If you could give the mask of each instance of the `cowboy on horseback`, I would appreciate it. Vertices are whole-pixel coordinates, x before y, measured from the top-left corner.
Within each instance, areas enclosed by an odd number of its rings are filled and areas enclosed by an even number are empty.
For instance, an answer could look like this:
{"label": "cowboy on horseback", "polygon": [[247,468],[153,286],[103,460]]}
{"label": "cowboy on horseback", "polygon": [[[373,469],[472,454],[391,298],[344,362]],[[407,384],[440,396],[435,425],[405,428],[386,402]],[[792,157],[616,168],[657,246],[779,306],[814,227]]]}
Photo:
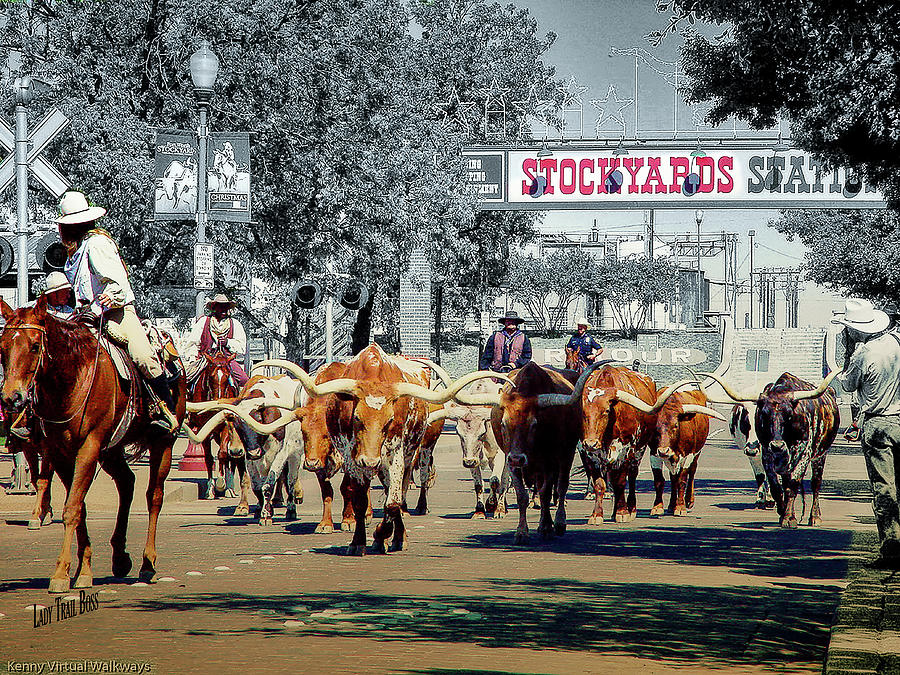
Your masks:
{"label": "cowboy on horseback", "polygon": [[586,318],[581,317],[576,320],[576,331],[570,338],[566,346],[567,362],[567,367],[581,372],[586,367],[593,363],[602,350],[602,345],[588,332],[592,328]]}
{"label": "cowboy on horseback", "polygon": [[194,384],[209,360],[218,355],[229,357],[229,370],[238,389],[242,388],[249,378],[237,358],[246,352],[246,333],[240,322],[230,314],[237,305],[225,295],[220,293],[207,302],[208,315],[200,318],[195,322],[187,338],[184,350],[186,359],[192,361],[192,365],[189,369],[189,383]]}
{"label": "cowboy on horseback", "polygon": [[124,344],[131,359],[144,377],[149,388],[157,400],[155,413],[151,425],[166,433],[174,433],[179,425],[173,412],[175,407],[165,370],[152,347],[134,307],[135,298],[126,269],[115,242],[107,231],[97,227],[96,221],[106,214],[106,209],[89,205],[85,195],[77,191],[68,191],[62,197],[60,203],[60,216],[56,219],[61,239],[68,252],[65,274],[72,287],[79,312],[97,317],[109,336],[116,341]]}

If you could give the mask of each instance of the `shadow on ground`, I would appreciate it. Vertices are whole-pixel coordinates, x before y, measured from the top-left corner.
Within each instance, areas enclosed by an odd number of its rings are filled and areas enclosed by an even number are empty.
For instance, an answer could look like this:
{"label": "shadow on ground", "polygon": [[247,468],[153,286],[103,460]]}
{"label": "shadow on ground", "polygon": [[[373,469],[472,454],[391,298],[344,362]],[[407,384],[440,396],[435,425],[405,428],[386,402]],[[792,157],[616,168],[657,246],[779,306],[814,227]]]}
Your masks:
{"label": "shadow on ground", "polygon": [[[694,587],[663,583],[588,583],[566,578],[515,580],[497,578],[474,581],[475,592],[460,596],[434,595],[422,598],[350,592],[271,596],[230,593],[189,594],[166,598],[137,600],[125,607],[145,611],[191,611],[218,612],[232,616],[232,625],[241,625],[238,614],[254,614],[272,623],[216,632],[220,634],[253,635],[283,639],[295,634],[410,642],[431,641],[493,647],[595,651],[722,667],[731,664],[821,662],[827,642],[830,620],[840,592],[835,587],[798,585],[774,588],[734,587],[718,588]],[[287,630],[282,623],[288,618],[300,623]],[[204,634],[203,628],[186,629],[191,635]]]}

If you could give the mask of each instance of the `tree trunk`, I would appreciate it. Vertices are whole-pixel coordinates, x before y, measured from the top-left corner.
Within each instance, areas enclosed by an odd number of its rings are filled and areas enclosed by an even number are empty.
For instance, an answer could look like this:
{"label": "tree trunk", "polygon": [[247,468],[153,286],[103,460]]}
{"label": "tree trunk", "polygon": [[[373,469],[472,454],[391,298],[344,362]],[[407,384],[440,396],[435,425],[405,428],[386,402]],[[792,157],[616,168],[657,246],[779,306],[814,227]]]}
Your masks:
{"label": "tree trunk", "polygon": [[352,355],[356,355],[364,349],[370,344],[371,340],[372,316],[375,298],[377,293],[377,285],[373,285],[369,290],[370,291],[368,299],[366,303],[357,313],[351,336],[350,350]]}

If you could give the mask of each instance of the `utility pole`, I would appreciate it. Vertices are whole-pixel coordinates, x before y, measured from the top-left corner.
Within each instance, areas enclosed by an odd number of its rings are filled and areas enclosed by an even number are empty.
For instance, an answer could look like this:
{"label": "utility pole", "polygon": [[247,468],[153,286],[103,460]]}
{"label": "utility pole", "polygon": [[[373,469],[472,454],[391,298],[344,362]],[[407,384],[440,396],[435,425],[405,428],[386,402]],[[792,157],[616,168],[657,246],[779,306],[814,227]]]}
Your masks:
{"label": "utility pole", "polygon": [[749,306],[750,328],[754,328],[753,286],[753,264],[754,238],[756,234],[755,229],[751,229],[747,232],[750,239],[749,266],[749,270],[750,282],[749,286],[750,290]]}

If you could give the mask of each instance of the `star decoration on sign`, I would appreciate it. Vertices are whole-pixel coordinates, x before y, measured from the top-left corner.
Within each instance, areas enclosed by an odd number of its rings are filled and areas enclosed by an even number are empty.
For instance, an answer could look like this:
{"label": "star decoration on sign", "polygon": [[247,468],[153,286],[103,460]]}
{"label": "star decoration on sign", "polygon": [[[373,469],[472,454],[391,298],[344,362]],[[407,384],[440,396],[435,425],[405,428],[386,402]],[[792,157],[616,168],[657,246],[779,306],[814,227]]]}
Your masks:
{"label": "star decoration on sign", "polygon": [[619,99],[614,85],[610,84],[606,97],[603,99],[591,99],[590,104],[601,111],[595,125],[595,130],[599,134],[604,123],[610,120],[617,122],[623,127],[623,133],[626,125],[622,111],[626,108],[634,103],[634,98],[624,99]]}
{"label": "star decoration on sign", "polygon": [[532,125],[537,125],[543,129],[543,135],[546,137],[549,128],[545,120],[549,112],[553,111],[554,103],[551,99],[539,99],[536,91],[537,85],[532,85],[524,99],[511,102],[513,109],[518,120],[518,128],[516,136],[518,140],[531,136]]}
{"label": "star decoration on sign", "polygon": [[479,89],[485,98],[483,126],[484,134],[487,139],[494,140],[503,138],[506,134],[507,111],[506,98],[510,88],[500,88],[495,76],[489,88]]}
{"label": "star decoration on sign", "polygon": [[587,87],[577,84],[576,78],[572,76],[560,90],[562,97],[562,137],[567,138],[583,138],[583,129],[584,115],[582,94],[587,91]]}
{"label": "star decoration on sign", "polygon": [[573,75],[560,89],[562,96],[563,108],[570,108],[579,107],[583,106],[582,95],[589,87],[578,84],[575,77]]}
{"label": "star decoration on sign", "polygon": [[451,92],[447,101],[439,103],[435,106],[438,112],[439,118],[439,124],[446,130],[454,127],[467,135],[471,133],[471,127],[469,121],[469,115],[476,104],[471,102],[462,102],[455,87]]}

